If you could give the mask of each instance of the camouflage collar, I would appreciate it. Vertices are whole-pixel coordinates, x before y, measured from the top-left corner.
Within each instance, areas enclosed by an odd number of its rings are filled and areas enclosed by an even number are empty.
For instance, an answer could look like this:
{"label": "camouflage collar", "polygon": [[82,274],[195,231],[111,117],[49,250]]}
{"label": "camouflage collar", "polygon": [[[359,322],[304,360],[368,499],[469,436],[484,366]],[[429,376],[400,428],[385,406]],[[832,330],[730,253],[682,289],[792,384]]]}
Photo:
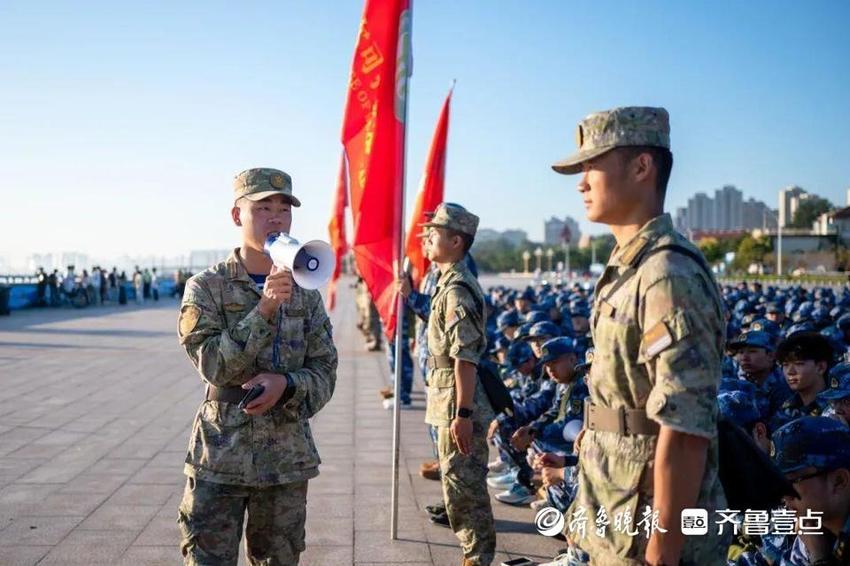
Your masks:
{"label": "camouflage collar", "polygon": [[228,256],[225,261],[225,265],[227,270],[227,275],[230,280],[236,280],[254,283],[239,256],[239,248],[235,248]]}
{"label": "camouflage collar", "polygon": [[440,277],[437,283],[438,287],[442,287],[451,280],[461,278],[467,269],[466,264],[464,260],[460,260],[460,261],[453,263],[450,268],[445,271]]}
{"label": "camouflage collar", "polygon": [[662,236],[672,233],[674,230],[672,219],[669,214],[663,213],[648,222],[625,244],[621,247],[617,245],[612,252],[609,265],[623,267],[628,266],[633,267],[639,260],[644,250]]}

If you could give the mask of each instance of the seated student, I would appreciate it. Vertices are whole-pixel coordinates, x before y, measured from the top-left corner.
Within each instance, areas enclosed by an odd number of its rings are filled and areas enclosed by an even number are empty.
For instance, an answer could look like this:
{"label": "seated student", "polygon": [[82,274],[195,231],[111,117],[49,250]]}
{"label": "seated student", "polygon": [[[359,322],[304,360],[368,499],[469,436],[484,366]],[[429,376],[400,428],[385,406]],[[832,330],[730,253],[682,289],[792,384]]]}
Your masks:
{"label": "seated student", "polygon": [[[512,449],[509,453],[519,469],[516,480],[511,483],[508,490],[495,496],[497,500],[507,504],[521,505],[529,503],[535,499],[531,483],[532,471],[524,455],[534,441],[535,445],[535,452],[561,452],[568,453],[572,451],[572,443],[565,441],[563,432],[566,425],[573,421],[578,421],[580,430],[584,400],[588,395],[587,386],[575,375],[576,356],[571,339],[563,337],[549,340],[542,345],[540,362],[552,382],[556,384],[556,392],[549,407],[540,415],[527,424],[520,426],[512,435],[510,441]],[[505,482],[511,478],[505,478]]]}
{"label": "seated student", "polygon": [[822,534],[805,532],[798,535],[790,552],[783,556],[781,564],[850,565],[850,429],[831,418],[805,416],[789,423],[773,433],[773,459],[775,463],[793,485],[800,498],[785,497],[785,506],[799,517],[815,516],[811,513],[822,513]]}
{"label": "seated student", "polygon": [[[532,466],[535,471],[540,473],[546,497],[545,502],[533,502],[531,506],[536,507],[544,505],[552,506],[563,512],[568,508],[575,496],[578,487],[576,471],[575,467],[578,461],[577,456],[569,453],[541,451],[535,455]],[[570,420],[563,430],[563,438],[569,445],[573,445],[580,432],[583,420]],[[593,361],[594,351],[590,349],[585,353],[585,362],[574,366],[574,380],[584,380]]]}
{"label": "seated student", "polygon": [[829,409],[824,412],[824,416],[828,416],[842,422],[846,425],[850,425],[850,363],[846,362],[842,362],[831,369],[828,375],[830,387],[821,393],[819,397],[826,400],[829,404]]}
{"label": "seated student", "polygon": [[756,402],[763,420],[769,421],[782,405],[792,394],[780,368],[776,365],[775,356],[775,342],[769,334],[763,331],[750,331],[740,335],[728,344],[728,349],[733,355],[739,367],[739,379],[748,381],[754,385],[756,390]]}
{"label": "seated student", "polygon": [[785,401],[770,421],[770,430],[775,430],[788,423],[803,416],[820,416],[828,407],[828,402],[817,396],[827,388],[825,378],[833,357],[833,351],[827,338],[817,332],[801,332],[792,335],[780,343],[776,352],[776,357],[781,366],[789,387],[793,392],[792,396]]}
{"label": "seated student", "polygon": [[[729,566],[751,566],[776,563],[792,546],[795,537],[779,534],[771,534],[765,535],[747,534],[743,528],[734,535],[727,554],[727,562]],[[754,389],[747,390],[721,391],[718,395],[718,406],[720,414],[749,433],[758,447],[766,453],[770,452],[770,437],[767,426],[761,419],[754,396]]]}

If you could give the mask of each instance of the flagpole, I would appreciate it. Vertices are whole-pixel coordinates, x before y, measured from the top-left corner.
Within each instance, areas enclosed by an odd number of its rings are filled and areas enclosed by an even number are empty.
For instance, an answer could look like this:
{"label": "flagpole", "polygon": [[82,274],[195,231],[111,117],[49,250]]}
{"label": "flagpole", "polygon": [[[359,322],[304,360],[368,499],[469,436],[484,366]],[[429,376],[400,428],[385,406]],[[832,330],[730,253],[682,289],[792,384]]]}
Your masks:
{"label": "flagpole", "polygon": [[[403,367],[402,353],[405,301],[402,293],[397,293],[394,371],[393,426],[392,452],[393,456],[392,467],[391,518],[391,540],[398,540],[398,507],[399,473],[400,421],[400,396]],[[404,108],[403,112],[404,120],[404,126],[402,160],[400,165],[401,181],[401,194],[398,227],[398,260],[402,263],[405,255],[405,240],[404,236],[406,181],[406,170],[408,115],[410,93],[409,89],[412,70],[409,66],[405,69]],[[408,60],[404,65],[412,65],[412,26],[413,0],[411,0],[409,6],[409,28],[410,42],[409,49],[406,54]],[[395,268],[398,274],[400,265],[396,264]]]}

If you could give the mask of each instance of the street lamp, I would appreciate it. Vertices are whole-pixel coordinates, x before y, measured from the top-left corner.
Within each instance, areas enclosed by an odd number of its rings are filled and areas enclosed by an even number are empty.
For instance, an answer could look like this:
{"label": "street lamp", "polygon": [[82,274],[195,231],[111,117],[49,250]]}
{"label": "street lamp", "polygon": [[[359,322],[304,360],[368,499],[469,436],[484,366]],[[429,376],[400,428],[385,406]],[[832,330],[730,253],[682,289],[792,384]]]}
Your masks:
{"label": "street lamp", "polygon": [[551,248],[547,249],[546,254],[548,262],[548,271],[552,273],[552,261],[554,254],[554,249]]}
{"label": "street lamp", "polygon": [[543,253],[542,247],[538,247],[534,252],[534,256],[536,257],[536,268],[539,272],[541,269],[541,260]]}
{"label": "street lamp", "polygon": [[531,253],[527,250],[525,250],[522,255],[522,258],[524,262],[524,273],[528,275],[529,269],[529,262],[531,258]]}
{"label": "street lamp", "polygon": [[769,214],[776,220],[777,230],[777,245],[776,274],[781,277],[782,273],[782,227],[777,215],[773,214],[769,209],[765,208],[763,211],[763,224],[766,230],[766,215]]}

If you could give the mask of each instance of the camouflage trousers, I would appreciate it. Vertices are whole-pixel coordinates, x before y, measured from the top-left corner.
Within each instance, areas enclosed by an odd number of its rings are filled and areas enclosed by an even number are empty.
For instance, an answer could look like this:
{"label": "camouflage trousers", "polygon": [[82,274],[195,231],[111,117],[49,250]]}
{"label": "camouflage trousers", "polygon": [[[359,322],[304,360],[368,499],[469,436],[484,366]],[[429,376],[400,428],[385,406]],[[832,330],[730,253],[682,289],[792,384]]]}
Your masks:
{"label": "camouflage trousers", "polygon": [[477,421],[473,421],[473,434],[470,455],[466,456],[460,453],[451,436],[449,427],[437,427],[439,459],[444,500],[450,525],[460,542],[465,559],[474,565],[486,566],[490,565],[495,556],[496,535],[490,497],[487,488],[486,479],[489,453],[484,426]]}
{"label": "camouflage trousers", "polygon": [[248,564],[259,566],[290,566],[298,563],[300,554],[305,548],[305,532],[307,480],[263,488],[219,484],[196,479],[189,477],[178,512],[178,523],[181,533],[181,549],[185,565],[198,566],[236,566],[243,529],[243,520],[247,510],[246,540]]}

